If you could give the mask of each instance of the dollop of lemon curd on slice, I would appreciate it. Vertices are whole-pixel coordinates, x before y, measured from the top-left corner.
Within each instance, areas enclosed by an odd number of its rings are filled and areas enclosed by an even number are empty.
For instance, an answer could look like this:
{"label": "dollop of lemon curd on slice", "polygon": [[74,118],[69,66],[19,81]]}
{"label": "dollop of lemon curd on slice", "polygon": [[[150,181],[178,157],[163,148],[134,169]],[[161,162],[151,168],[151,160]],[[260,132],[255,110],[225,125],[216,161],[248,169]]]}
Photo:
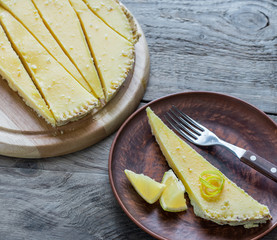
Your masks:
{"label": "dollop of lemon curd on slice", "polygon": [[185,192],[185,188],[181,181],[179,180],[178,179],[172,170],[168,170],[170,171],[165,172],[162,180],[162,183],[166,185],[166,187],[163,192],[160,198],[160,204],[163,209],[163,210],[171,212],[178,212],[183,211],[187,209],[187,206],[186,201],[184,197]]}
{"label": "dollop of lemon curd on slice", "polygon": [[204,197],[201,192],[201,183],[199,179],[203,171],[220,171],[211,164],[186,143],[164,124],[160,118],[148,107],[146,110],[152,132],[156,139],[162,152],[171,168],[173,169],[177,176],[183,183],[189,196],[192,205],[193,205],[195,214],[200,217],[218,223],[216,224],[242,225],[247,228],[256,227],[261,223],[263,223],[272,218],[269,211],[268,207],[256,201],[243,190],[221,173],[224,180],[224,186],[219,194],[211,198]]}
{"label": "dollop of lemon curd on slice", "polygon": [[145,201],[151,204],[155,203],[160,197],[165,187],[165,185],[156,181],[153,179],[143,174],[138,174],[130,170],[125,169],[125,173],[128,179],[129,180],[136,191]]}

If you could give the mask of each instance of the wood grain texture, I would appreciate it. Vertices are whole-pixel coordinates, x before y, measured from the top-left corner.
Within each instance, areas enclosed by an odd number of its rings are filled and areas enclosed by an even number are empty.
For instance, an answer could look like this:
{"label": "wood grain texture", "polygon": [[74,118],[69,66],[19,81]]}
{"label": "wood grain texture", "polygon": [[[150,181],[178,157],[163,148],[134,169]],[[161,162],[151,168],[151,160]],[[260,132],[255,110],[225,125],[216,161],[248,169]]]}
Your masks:
{"label": "wood grain texture", "polygon": [[131,1],[125,0],[124,2],[137,18],[141,24],[149,44],[152,68],[150,81],[144,99],[151,100],[172,93],[190,90],[203,91],[216,91],[238,97],[256,106],[265,112],[277,113],[277,82],[276,78],[277,70],[276,66],[277,54],[276,48],[277,40],[277,18],[276,14],[277,6],[276,2],[268,0],[258,1],[246,1],[234,0],[224,1],[220,0],[204,1],[172,0],[149,0]]}
{"label": "wood grain texture", "polygon": [[[70,240],[83,239],[129,239],[137,237],[141,239],[146,239],[148,235],[139,229],[134,229],[133,224],[129,219],[123,216],[124,214],[114,199],[110,197],[112,195],[107,175],[101,174],[58,172],[33,169],[26,169],[0,168],[1,181],[0,194],[1,216],[0,225],[0,240],[17,240],[26,239],[35,240],[40,239],[51,240],[66,239]],[[123,226],[127,228],[125,232],[118,231]]]}
{"label": "wood grain texture", "polygon": [[[140,106],[159,97],[172,93],[191,90],[217,91],[238,97],[251,103],[266,112],[277,124],[276,97],[277,88],[276,83],[276,33],[277,29],[276,18],[276,2],[268,0],[259,1],[217,0],[204,1],[162,0],[124,0],[122,1],[138,20],[145,34],[149,48],[151,60],[150,80],[144,97]],[[120,240],[153,240],[154,238],[144,232],[131,221],[117,203],[110,187],[108,176],[108,164],[109,150],[115,135],[113,134],[93,146],[71,154],[45,159],[28,159],[4,157],[0,156],[0,212],[1,216],[0,225],[0,240],[35,239],[74,240],[78,239],[89,240],[115,239]],[[277,227],[271,232],[261,240],[277,240]],[[267,16],[269,24],[265,28],[258,30],[254,26],[261,26]],[[65,184],[61,184],[68,175],[72,176]],[[97,197],[86,197],[92,193]],[[99,176],[104,176],[100,181]]]}
{"label": "wood grain texture", "polygon": [[127,78],[114,98],[103,108],[94,115],[90,114],[84,118],[61,127],[53,128],[45,123],[43,119],[39,119],[31,109],[24,105],[23,101],[8,86],[6,82],[0,80],[0,99],[2,103],[0,107],[0,117],[1,121],[0,128],[0,154],[15,157],[36,158],[56,156],[73,152],[95,144],[115,131],[122,123],[135,109],[139,103],[146,89],[149,75],[149,58],[148,47],[143,33],[138,24],[138,32],[141,36],[135,47],[135,61],[134,68],[129,74]]}

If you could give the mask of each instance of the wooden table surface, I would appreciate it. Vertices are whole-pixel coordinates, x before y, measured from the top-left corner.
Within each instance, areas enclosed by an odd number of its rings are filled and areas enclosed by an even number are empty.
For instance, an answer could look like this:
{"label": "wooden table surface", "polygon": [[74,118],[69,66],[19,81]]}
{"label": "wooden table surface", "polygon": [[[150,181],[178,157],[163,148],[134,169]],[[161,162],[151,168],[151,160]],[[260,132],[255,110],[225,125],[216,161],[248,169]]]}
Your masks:
{"label": "wooden table surface", "polygon": [[[253,104],[277,122],[277,2],[266,0],[261,1],[255,0],[249,1],[233,0],[225,1],[221,0],[199,1],[177,0],[122,0],[139,22],[142,27],[148,42],[151,60],[151,71],[148,87],[140,106],[152,100],[172,93],[197,90],[202,91],[214,91],[234,96]],[[125,214],[116,201],[111,189],[108,177],[108,162],[109,150],[115,135],[114,134],[97,144],[84,150],[68,155],[46,159],[33,160],[29,159],[12,158],[0,156],[0,239],[8,240],[27,239],[47,239],[51,240],[62,239],[154,239],[134,224]],[[268,240],[277,240],[277,228],[261,239]]]}

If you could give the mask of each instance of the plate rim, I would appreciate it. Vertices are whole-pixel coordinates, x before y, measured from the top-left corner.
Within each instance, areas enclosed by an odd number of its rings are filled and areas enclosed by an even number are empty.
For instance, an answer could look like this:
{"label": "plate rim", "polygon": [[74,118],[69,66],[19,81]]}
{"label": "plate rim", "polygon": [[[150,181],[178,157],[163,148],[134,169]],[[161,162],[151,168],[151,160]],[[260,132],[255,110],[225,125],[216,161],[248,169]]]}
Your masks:
{"label": "plate rim", "polygon": [[[113,154],[117,141],[126,125],[138,114],[149,106],[157,102],[162,101],[168,98],[174,97],[178,95],[190,95],[201,94],[214,95],[226,98],[240,102],[253,109],[266,118],[270,122],[277,127],[277,124],[261,110],[249,103],[239,98],[230,95],[217,92],[209,91],[182,91],[184,92],[179,92],[167,95],[156,99],[146,104],[138,109],[127,118],[118,130],[112,143],[109,154],[108,167],[109,179],[111,186],[113,192],[118,203],[125,213],[137,226],[150,235],[158,239],[165,240],[170,240],[158,234],[146,227],[140,222],[132,216],[123,203],[118,193],[117,193],[115,185],[113,179],[111,167],[113,159]],[[277,225],[277,220],[271,227],[262,233],[251,239],[256,240],[264,236],[274,229]]]}

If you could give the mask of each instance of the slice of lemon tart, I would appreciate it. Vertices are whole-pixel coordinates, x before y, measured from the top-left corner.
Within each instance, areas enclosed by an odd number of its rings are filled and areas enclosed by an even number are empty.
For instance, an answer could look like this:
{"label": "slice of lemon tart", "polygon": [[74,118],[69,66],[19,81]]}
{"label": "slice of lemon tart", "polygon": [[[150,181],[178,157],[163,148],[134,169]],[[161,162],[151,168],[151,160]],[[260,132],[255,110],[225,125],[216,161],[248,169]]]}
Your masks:
{"label": "slice of lemon tart", "polygon": [[11,14],[2,8],[0,8],[0,21],[13,47],[16,51],[28,72],[31,76],[36,85],[49,107],[55,118],[57,125],[62,125],[70,121],[76,120],[88,113],[98,106],[99,102],[94,96],[87,91],[62,67],[39,43],[24,27],[21,23],[16,20]]}
{"label": "slice of lemon tart", "polygon": [[92,92],[91,88],[86,81],[79,72],[63,51],[59,45],[52,36],[44,24],[31,0],[0,0],[0,4],[7,10],[29,30],[29,31],[59,63],[79,82],[87,91]]}
{"label": "slice of lemon tart", "polygon": [[116,0],[104,0],[106,1],[98,0],[84,0],[84,1],[88,6],[93,13],[97,15],[100,18],[109,26],[115,31],[128,40],[133,43],[137,41],[139,36],[138,36],[134,22],[132,17],[126,9]]}
{"label": "slice of lemon tart", "polygon": [[24,102],[34,110],[35,110],[38,115],[43,117],[47,122],[54,126],[55,124],[55,120],[52,113],[50,111],[44,100],[41,96],[39,92],[31,79],[25,69],[17,55],[14,51],[2,27],[0,25],[0,75],[5,79],[6,79],[10,87],[15,91],[23,98]]}
{"label": "slice of lemon tart", "polygon": [[[178,177],[183,183],[189,196],[192,205],[193,205],[195,214],[200,217],[221,224],[238,225],[242,225],[247,228],[258,226],[260,223],[264,223],[271,218],[271,217],[268,207],[256,201],[243,190],[225,176],[179,137],[163,123],[161,119],[148,107],[146,110],[152,132],[158,142],[159,146],[169,165],[174,171]],[[204,182],[206,187],[210,187],[211,189],[204,192],[202,183]],[[222,187],[217,186],[219,178],[221,183],[223,183]],[[205,179],[203,179],[203,174],[211,174]],[[215,195],[213,189],[220,189],[220,191],[215,192]]]}
{"label": "slice of lemon tart", "polygon": [[75,12],[71,6],[68,0],[51,1],[39,0],[33,0],[33,2],[43,20],[50,31],[56,40],[67,54],[71,60],[79,70],[93,90],[95,96],[101,100],[104,100],[104,95],[100,80],[94,65],[93,59],[90,52],[84,35],[82,30],[81,25]]}
{"label": "slice of lemon tart", "polygon": [[89,46],[92,53],[94,57],[97,68],[101,79],[105,94],[107,103],[111,99],[120,87],[125,80],[129,71],[132,67],[134,60],[134,45],[118,34],[114,31],[92,12],[89,9],[85,3],[81,0],[70,0],[70,1],[78,16],[82,24],[84,32],[86,35]]}

